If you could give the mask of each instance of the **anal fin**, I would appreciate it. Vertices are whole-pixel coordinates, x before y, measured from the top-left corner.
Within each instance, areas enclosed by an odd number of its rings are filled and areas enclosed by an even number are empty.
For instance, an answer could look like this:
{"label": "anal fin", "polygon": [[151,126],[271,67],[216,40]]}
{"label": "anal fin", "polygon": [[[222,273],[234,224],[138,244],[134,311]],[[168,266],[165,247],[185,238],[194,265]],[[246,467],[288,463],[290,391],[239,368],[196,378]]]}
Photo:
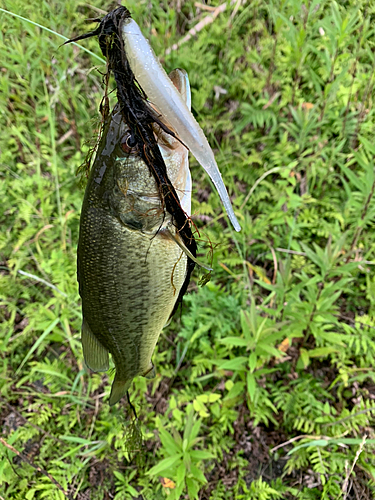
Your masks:
{"label": "anal fin", "polygon": [[108,351],[99,341],[92,332],[86,320],[83,318],[82,329],[82,344],[84,359],[86,364],[92,371],[97,372],[105,371],[109,369],[109,355]]}
{"label": "anal fin", "polygon": [[195,257],[193,255],[183,242],[180,236],[178,235],[174,235],[169,229],[165,229],[170,237],[192,261],[194,261],[198,266],[203,268],[209,271],[214,271],[211,267],[204,263],[200,261]]}

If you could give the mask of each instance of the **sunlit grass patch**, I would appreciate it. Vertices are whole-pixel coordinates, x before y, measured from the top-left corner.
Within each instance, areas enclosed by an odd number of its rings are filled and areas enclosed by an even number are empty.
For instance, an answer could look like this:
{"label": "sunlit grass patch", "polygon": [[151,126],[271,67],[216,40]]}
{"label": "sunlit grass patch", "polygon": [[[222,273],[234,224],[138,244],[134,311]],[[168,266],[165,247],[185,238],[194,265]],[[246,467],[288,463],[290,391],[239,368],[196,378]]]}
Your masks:
{"label": "sunlit grass patch", "polygon": [[[93,28],[85,19],[99,16],[104,3],[46,2],[7,0],[1,7],[33,22],[0,12],[3,29],[0,38],[0,196],[0,317],[1,393],[0,494],[5,498],[71,498],[164,498],[241,499],[303,499],[372,498],[374,494],[375,281],[374,274],[374,114],[372,109],[374,82],[373,26],[374,14],[371,3],[275,1],[232,2],[177,50],[169,50],[218,6],[220,2],[130,2],[126,4],[169,70],[180,66],[188,71],[192,87],[194,113],[209,137],[243,231],[237,234],[232,231],[209,181],[192,158],[194,222],[214,247],[212,280],[203,288],[198,286],[199,274],[195,275],[181,313],[161,335],[154,358],[157,374],[155,380],[136,379],[131,392],[144,440],[140,452],[130,453],[127,439],[131,414],[126,405],[108,408],[108,375],[89,374],[84,366],[80,343],[81,312],[76,276],[76,248],[83,191],[76,176],[98,124],[98,108],[103,93],[102,62],[76,46],[61,46],[63,40],[52,32],[69,37]],[[100,55],[95,39],[81,42],[92,53]],[[208,249],[202,244],[199,251],[203,257]]]}

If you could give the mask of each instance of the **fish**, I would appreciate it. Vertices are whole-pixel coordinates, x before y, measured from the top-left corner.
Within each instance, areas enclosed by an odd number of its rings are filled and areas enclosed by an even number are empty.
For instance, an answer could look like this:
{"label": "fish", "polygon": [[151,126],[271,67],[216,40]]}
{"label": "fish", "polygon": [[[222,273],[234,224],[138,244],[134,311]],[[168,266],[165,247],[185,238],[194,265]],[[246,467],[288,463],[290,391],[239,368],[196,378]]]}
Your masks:
{"label": "fish", "polygon": [[[152,377],[154,373],[151,357],[161,331],[168,321],[186,277],[187,267],[187,256],[176,241],[179,236],[171,221],[172,216],[164,211],[155,179],[150,174],[136,147],[132,147],[132,135],[119,110],[115,109],[105,130],[90,174],[81,212],[78,248],[78,278],[83,311],[82,340],[83,353],[86,365],[94,372],[109,370],[109,354],[111,352],[116,369],[116,374],[112,387],[109,404],[114,405],[125,395],[134,377],[140,375]],[[158,128],[158,142],[167,168],[168,176],[175,187],[184,211],[190,215],[191,207],[191,176],[188,164],[188,152],[182,144]],[[177,70],[172,76],[181,90],[187,82],[185,75]]]}
{"label": "fish", "polygon": [[[125,8],[120,7],[102,19],[100,31],[92,32],[101,36],[116,27],[121,49],[127,55],[125,60],[117,52],[113,59],[118,65],[121,58],[123,66],[115,75],[125,74],[127,63],[146,99],[143,104],[148,115],[152,117],[151,142],[155,141],[154,150],[146,148],[144,136],[147,130],[133,120],[132,102],[121,96],[121,82],[117,79],[119,101],[107,117],[86,187],[81,213],[77,257],[77,275],[83,315],[81,335],[84,360],[88,368],[95,372],[108,371],[110,353],[116,370],[108,403],[113,406],[127,393],[134,378],[138,376],[153,378],[155,374],[152,356],[162,329],[167,325],[186,289],[195,264],[211,269],[196,259],[195,244],[190,228],[192,182],[188,159],[188,148],[209,174],[217,189],[235,229],[239,229],[226,189],[206,138],[191,113],[191,93],[187,72],[178,69],[167,75],[135,22]],[[159,162],[165,170],[161,175],[156,172]],[[150,159],[148,154],[153,151],[156,156]],[[148,80],[157,84],[149,86]]]}

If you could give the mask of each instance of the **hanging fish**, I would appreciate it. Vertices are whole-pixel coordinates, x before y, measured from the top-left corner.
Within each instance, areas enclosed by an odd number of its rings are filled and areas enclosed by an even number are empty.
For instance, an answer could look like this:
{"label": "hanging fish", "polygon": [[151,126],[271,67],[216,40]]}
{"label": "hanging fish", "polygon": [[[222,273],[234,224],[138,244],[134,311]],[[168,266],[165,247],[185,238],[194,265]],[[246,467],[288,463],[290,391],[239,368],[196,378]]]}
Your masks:
{"label": "hanging fish", "polygon": [[210,176],[236,230],[240,229],[212,152],[202,131],[190,111],[190,87],[186,72],[177,69],[168,77],[158,61],[150,46],[126,8],[121,7],[106,15],[95,32],[75,38],[71,42],[97,34],[103,54],[108,58],[109,68],[116,80],[118,102],[111,114],[105,117],[105,124],[86,189],[81,215],[78,248],[78,278],[83,312],[82,339],[83,353],[87,367],[96,372],[108,370],[110,352],[117,370],[112,387],[109,402],[112,406],[125,395],[135,376],[155,377],[151,358],[160,333],[169,320],[186,290],[195,263],[205,266],[197,261],[195,241],[190,228],[191,192],[191,177],[188,164],[188,147]]}

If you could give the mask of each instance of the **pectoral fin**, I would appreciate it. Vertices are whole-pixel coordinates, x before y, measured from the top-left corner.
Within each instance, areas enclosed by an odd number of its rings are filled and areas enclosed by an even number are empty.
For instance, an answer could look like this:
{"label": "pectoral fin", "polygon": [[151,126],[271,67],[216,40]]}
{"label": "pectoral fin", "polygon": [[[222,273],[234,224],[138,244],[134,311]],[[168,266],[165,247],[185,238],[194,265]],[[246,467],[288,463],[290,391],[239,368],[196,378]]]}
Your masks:
{"label": "pectoral fin", "polygon": [[168,229],[166,229],[167,232],[171,239],[173,239],[185,254],[199,266],[209,271],[210,271],[214,270],[206,264],[203,263],[196,258],[189,250],[183,242],[180,236],[179,235],[175,235]]}
{"label": "pectoral fin", "polygon": [[168,327],[170,325],[172,318],[173,315],[171,315],[168,320],[163,327],[164,328]]}
{"label": "pectoral fin", "polygon": [[82,341],[83,353],[86,365],[94,372],[98,372],[105,371],[109,369],[109,356],[108,351],[98,340],[94,335],[91,330],[86,320],[83,318],[82,331]]}

